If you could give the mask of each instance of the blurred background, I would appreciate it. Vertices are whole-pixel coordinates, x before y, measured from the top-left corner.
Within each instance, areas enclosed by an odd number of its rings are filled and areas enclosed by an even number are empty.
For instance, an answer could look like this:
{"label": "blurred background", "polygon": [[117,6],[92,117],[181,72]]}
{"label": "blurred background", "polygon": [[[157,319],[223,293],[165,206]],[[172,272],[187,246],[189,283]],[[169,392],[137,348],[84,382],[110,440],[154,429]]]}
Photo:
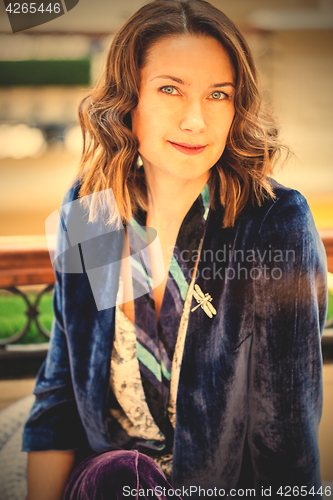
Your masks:
{"label": "blurred background", "polygon": [[[80,0],[79,4],[63,16],[37,27],[13,34],[5,10],[4,2],[0,3],[0,249],[5,249],[8,262],[17,249],[23,244],[24,248],[42,248],[45,243],[45,219],[59,208],[63,195],[77,171],[81,147],[81,134],[78,126],[77,111],[79,103],[99,76],[106,53],[115,32],[146,1],[134,0]],[[298,189],[308,200],[321,235],[332,235],[333,225],[333,0],[212,0],[212,4],[224,11],[239,27],[252,49],[259,70],[261,86],[265,101],[272,106],[281,130],[281,137],[294,153],[286,165],[276,171],[275,178],[284,185]],[[333,481],[333,366],[328,358],[324,373],[324,411],[320,432],[323,479]],[[26,385],[15,386],[7,379],[8,386],[2,384],[3,395],[1,408],[32,390],[33,380],[24,381]],[[5,296],[0,304],[0,338],[10,335],[23,325],[1,324],[1,318],[12,319],[14,315],[11,302]],[[2,281],[2,287],[44,283],[52,283],[52,276],[41,280],[30,278],[23,280]],[[18,366],[11,361],[0,374],[2,378],[17,378]],[[44,315],[47,329],[52,319],[51,301],[49,296]],[[3,277],[7,271],[3,264]],[[333,316],[333,301],[330,307]]]}
{"label": "blurred background", "polygon": [[[115,31],[145,2],[138,0],[93,0],[81,0],[76,7],[63,16],[37,27],[13,35],[2,1],[0,5],[0,127],[0,235],[43,235],[45,218],[60,205],[63,194],[76,172],[80,153],[81,139],[77,123],[78,104],[99,75],[102,63]],[[275,178],[287,186],[296,188],[306,195],[319,229],[333,228],[333,151],[332,147],[333,129],[333,51],[332,0],[233,0],[215,0],[211,2],[222,10],[237,24],[250,44],[259,68],[262,89],[266,101],[272,105],[281,128],[282,138],[293,149],[294,155],[283,169],[276,172]]]}

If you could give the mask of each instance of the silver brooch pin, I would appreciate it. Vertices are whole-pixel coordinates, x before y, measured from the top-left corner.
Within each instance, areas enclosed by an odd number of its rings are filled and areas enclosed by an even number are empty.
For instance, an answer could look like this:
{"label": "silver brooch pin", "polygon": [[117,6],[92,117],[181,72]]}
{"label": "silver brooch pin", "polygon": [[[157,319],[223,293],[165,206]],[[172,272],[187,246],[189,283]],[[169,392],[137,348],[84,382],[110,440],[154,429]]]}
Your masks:
{"label": "silver brooch pin", "polygon": [[211,318],[215,315],[217,314],[217,312],[213,305],[211,304],[212,298],[209,293],[204,294],[199,286],[196,283],[193,291],[193,295],[198,303],[198,305],[191,309],[191,312],[195,311],[195,310],[201,306],[201,307],[207,315]]}

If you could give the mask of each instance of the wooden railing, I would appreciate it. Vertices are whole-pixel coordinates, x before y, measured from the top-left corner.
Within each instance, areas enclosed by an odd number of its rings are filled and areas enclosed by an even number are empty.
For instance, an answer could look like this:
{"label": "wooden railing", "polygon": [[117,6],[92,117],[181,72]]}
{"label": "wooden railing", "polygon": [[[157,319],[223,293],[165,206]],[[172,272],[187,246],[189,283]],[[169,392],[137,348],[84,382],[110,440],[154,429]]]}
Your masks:
{"label": "wooden railing", "polygon": [[[25,347],[18,345],[28,330],[32,322],[35,322],[39,331],[45,336],[45,340],[48,340],[49,334],[40,323],[38,319],[39,312],[38,308],[38,304],[43,294],[49,291],[53,288],[54,280],[54,274],[45,238],[39,237],[0,237],[0,289],[4,289],[11,293],[18,294],[23,297],[28,307],[26,312],[27,316],[27,322],[23,329],[6,339],[0,339],[0,358],[6,355],[16,357],[23,355],[29,356],[29,353],[44,355],[48,345],[38,346],[39,345]],[[333,274],[333,230],[331,231],[322,231],[320,234],[322,238],[326,251],[328,263],[328,270]],[[27,295],[20,287],[26,285],[45,285],[37,296],[32,304]],[[327,325],[327,329],[324,335],[324,341],[333,342],[333,322],[331,319]]]}
{"label": "wooden railing", "polygon": [[[0,237],[0,288],[6,288],[26,285],[43,284],[54,284],[54,274],[45,237],[41,236],[20,236],[16,237]],[[54,239],[51,244],[53,252],[55,245]]]}
{"label": "wooden railing", "polygon": [[[50,332],[45,329],[39,320],[39,304],[43,295],[53,289],[55,278],[45,237],[33,236],[26,237],[0,237],[0,289],[22,297],[26,304],[26,321],[23,327],[8,338],[0,339],[0,359],[6,357],[14,358],[25,357],[44,357],[47,351]],[[20,343],[29,330],[32,323],[35,324],[39,332],[43,334],[45,338],[45,343],[22,345]],[[32,301],[22,287],[26,285],[42,285]]]}

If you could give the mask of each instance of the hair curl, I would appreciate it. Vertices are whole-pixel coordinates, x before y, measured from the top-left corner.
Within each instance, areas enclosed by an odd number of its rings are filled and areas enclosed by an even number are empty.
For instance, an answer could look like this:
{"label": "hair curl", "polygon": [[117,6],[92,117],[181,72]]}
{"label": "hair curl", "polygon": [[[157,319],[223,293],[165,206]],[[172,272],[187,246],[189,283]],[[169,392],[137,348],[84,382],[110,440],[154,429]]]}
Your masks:
{"label": "hair curl", "polygon": [[[212,169],[210,187],[213,210],[218,199],[225,208],[223,227],[231,227],[248,202],[261,205],[266,197],[274,197],[269,179],[276,159],[283,146],[279,142],[277,128],[268,110],[262,105],[254,61],[246,41],[231,20],[223,13],[204,0],[156,0],[144,6],[130,18],[113,39],[102,75],[95,86],[79,105],[79,117],[84,143],[80,166],[80,197],[112,188],[117,206],[123,223],[140,208],[147,210],[147,190],[143,169],[136,168],[139,143],[131,129],[130,112],[138,105],[140,80],[140,69],[144,66],[147,53],[154,43],[168,37],[185,34],[210,36],[218,40],[227,51],[235,69],[236,79],[236,90],[234,100],[235,114],[223,154]],[[90,208],[90,219],[94,220],[100,208],[101,196],[93,196]],[[110,210],[110,223],[115,222],[114,210]]]}

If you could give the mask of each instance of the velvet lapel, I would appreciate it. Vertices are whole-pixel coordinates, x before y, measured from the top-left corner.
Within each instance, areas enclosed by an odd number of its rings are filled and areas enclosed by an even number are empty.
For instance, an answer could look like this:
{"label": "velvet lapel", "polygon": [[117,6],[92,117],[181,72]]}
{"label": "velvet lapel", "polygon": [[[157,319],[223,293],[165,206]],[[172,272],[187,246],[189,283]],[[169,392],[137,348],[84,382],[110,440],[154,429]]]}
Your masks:
{"label": "velvet lapel", "polygon": [[[197,470],[205,471],[205,478],[196,477],[194,482],[207,481],[208,477],[214,478],[215,470],[219,470],[220,436],[225,435],[222,430],[228,416],[227,407],[230,391],[242,391],[242,384],[246,384],[246,365],[236,363],[240,345],[252,334],[254,318],[253,295],[253,280],[245,279],[245,270],[237,277],[238,263],[249,272],[253,265],[253,262],[243,262],[235,256],[235,251],[254,246],[251,223],[240,218],[233,228],[222,228],[223,208],[210,212],[199,264],[196,282],[204,293],[209,293],[212,297],[212,302],[218,313],[211,318],[206,314],[201,307],[190,313],[184,349],[177,396],[177,405],[176,426],[174,440],[174,484],[181,484],[184,478],[194,477]],[[237,365],[245,371],[239,375],[237,389],[233,385],[235,379]],[[239,439],[243,439],[245,428],[238,428]],[[197,304],[192,297],[192,308]],[[226,457],[224,449],[222,457]]]}

